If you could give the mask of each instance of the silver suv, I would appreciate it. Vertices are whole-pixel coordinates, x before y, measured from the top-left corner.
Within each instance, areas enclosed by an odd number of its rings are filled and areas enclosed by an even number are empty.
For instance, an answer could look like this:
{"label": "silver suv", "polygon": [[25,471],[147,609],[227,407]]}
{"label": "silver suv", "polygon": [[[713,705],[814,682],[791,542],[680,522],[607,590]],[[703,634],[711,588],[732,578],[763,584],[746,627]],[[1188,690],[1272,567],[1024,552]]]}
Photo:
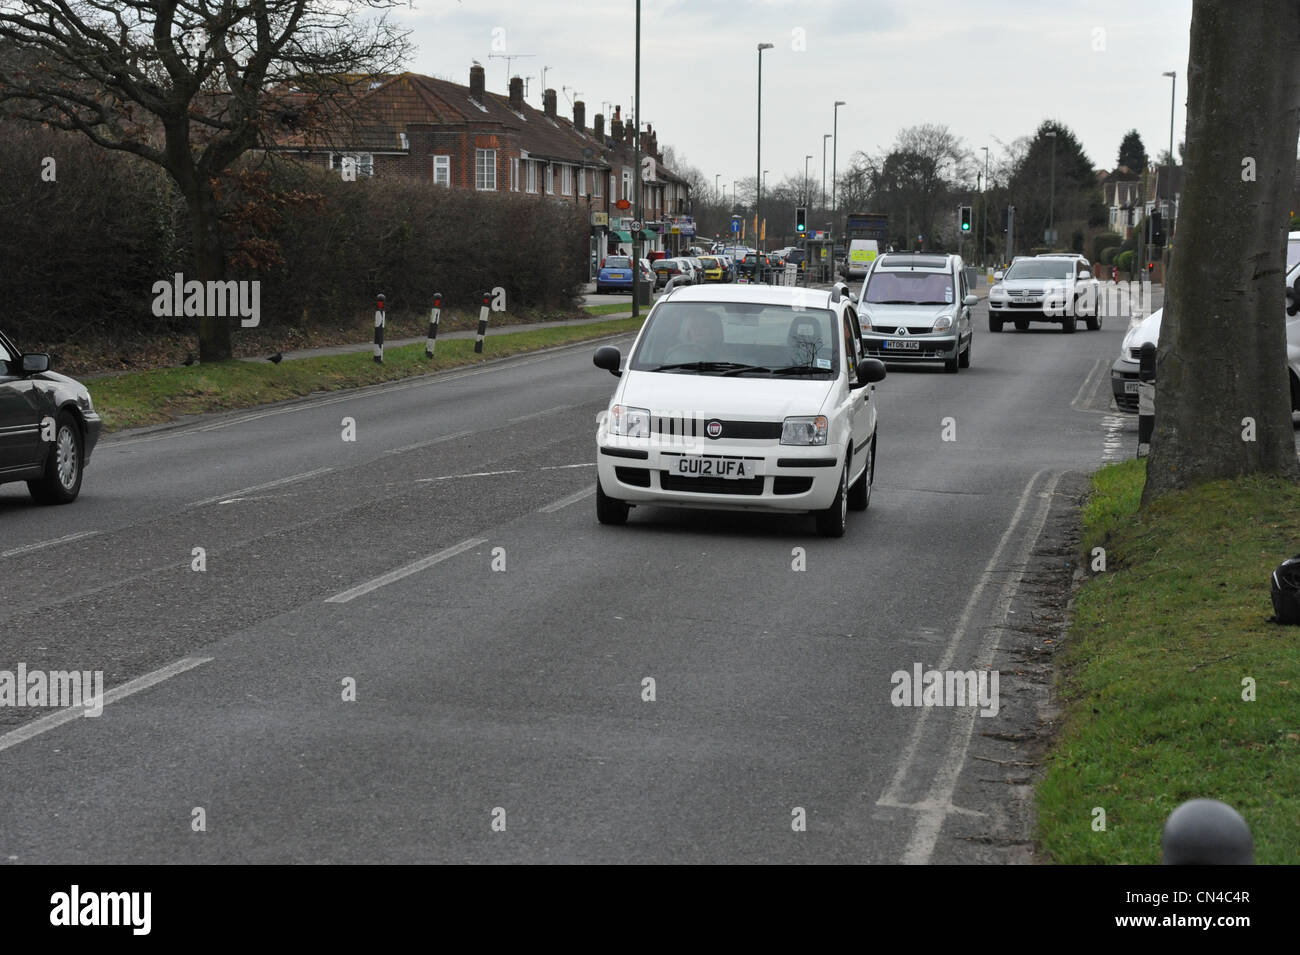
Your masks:
{"label": "silver suv", "polygon": [[1089,330],[1101,329],[1102,317],[1098,306],[1097,285],[1088,262],[1082,255],[1050,254],[1026,258],[1018,258],[1005,273],[997,270],[994,274],[995,284],[989,291],[989,328],[991,332],[1002,332],[1004,322],[1013,322],[1018,330],[1027,330],[1031,321],[1057,323],[1068,333],[1075,332],[1079,318],[1083,318]]}
{"label": "silver suv", "polygon": [[969,291],[961,257],[939,253],[891,252],[879,257],[863,282],[857,307],[865,355],[891,362],[942,362],[950,374],[970,365],[973,334],[971,309],[979,299]]}

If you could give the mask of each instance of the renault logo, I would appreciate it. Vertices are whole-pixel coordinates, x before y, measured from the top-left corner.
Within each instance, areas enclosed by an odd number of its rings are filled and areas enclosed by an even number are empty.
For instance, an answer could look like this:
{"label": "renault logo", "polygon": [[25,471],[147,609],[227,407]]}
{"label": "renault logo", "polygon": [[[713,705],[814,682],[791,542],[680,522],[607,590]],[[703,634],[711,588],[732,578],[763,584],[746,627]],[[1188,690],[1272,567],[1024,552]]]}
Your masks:
{"label": "renault logo", "polygon": [[905,336],[908,334],[908,330],[906,326],[898,326],[896,330],[895,334],[899,336]]}

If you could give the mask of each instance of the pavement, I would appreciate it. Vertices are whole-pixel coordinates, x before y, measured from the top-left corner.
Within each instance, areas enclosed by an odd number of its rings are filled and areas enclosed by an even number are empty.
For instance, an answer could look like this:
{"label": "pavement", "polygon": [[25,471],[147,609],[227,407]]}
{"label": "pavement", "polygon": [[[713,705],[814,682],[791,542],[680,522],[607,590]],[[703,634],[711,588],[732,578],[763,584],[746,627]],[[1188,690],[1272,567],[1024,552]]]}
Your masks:
{"label": "pavement", "polygon": [[[1108,372],[1125,323],[1068,336],[1047,327],[992,336],[980,304],[970,370],[895,367],[879,388],[879,458],[872,504],[838,541],[816,537],[811,518],[635,508],[627,527],[599,526],[593,503],[595,415],[606,407],[615,381],[592,366],[590,343],[360,390],[197,419],[179,428],[108,436],[97,450],[78,502],[58,509],[33,506],[21,485],[0,486],[0,669],[101,671],[111,697],[101,717],[0,706],[0,859],[15,863],[220,862],[1023,862],[1032,859],[1032,766],[1052,722],[1050,656],[1060,637],[1034,593],[1070,573],[1071,549],[1060,542],[1087,471],[1136,443],[1108,407]],[[894,706],[893,677],[915,667],[1002,672],[1000,710]]]}

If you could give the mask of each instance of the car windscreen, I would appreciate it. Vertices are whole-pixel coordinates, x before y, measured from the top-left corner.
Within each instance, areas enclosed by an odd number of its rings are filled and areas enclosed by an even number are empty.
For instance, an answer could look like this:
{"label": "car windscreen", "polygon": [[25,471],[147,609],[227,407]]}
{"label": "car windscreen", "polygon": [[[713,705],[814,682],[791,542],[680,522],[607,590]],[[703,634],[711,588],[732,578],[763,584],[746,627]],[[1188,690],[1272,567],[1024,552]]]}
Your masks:
{"label": "car windscreen", "polygon": [[1287,272],[1300,261],[1300,238],[1292,238],[1288,240],[1287,263]]}
{"label": "car windscreen", "polygon": [[700,260],[704,267],[711,269],[717,268],[719,267],[719,263],[717,259],[712,257],[701,257]]}
{"label": "car windscreen", "polygon": [[838,344],[833,313],[829,310],[743,302],[664,302],[656,307],[628,365],[631,370],[705,375],[833,378],[839,366]]}
{"label": "car windscreen", "polygon": [[951,304],[954,299],[952,276],[946,272],[942,273],[911,271],[875,271],[868,278],[865,302],[879,304],[933,304],[938,305]]}
{"label": "car windscreen", "polygon": [[1014,263],[1005,275],[1005,280],[1010,281],[1030,279],[1066,279],[1073,275],[1075,266],[1073,260],[1064,260],[1048,261],[1040,260],[1038,261],[1023,261]]}
{"label": "car windscreen", "polygon": [[611,256],[605,260],[605,269],[626,269],[631,268],[631,260],[629,257]]}

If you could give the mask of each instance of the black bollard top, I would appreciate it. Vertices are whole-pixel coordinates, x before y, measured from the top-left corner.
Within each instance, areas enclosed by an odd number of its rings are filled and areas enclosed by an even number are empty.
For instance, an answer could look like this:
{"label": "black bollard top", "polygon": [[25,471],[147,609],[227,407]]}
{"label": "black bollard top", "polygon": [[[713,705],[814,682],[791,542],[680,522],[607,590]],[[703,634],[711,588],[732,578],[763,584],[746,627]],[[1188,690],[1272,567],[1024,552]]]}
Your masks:
{"label": "black bollard top", "polygon": [[382,293],[377,296],[377,309],[382,310],[385,306],[385,297]]}
{"label": "black bollard top", "polygon": [[1232,807],[1214,799],[1194,799],[1181,804],[1169,815],[1162,833],[1163,864],[1168,865],[1253,865],[1253,840],[1247,823]]}

